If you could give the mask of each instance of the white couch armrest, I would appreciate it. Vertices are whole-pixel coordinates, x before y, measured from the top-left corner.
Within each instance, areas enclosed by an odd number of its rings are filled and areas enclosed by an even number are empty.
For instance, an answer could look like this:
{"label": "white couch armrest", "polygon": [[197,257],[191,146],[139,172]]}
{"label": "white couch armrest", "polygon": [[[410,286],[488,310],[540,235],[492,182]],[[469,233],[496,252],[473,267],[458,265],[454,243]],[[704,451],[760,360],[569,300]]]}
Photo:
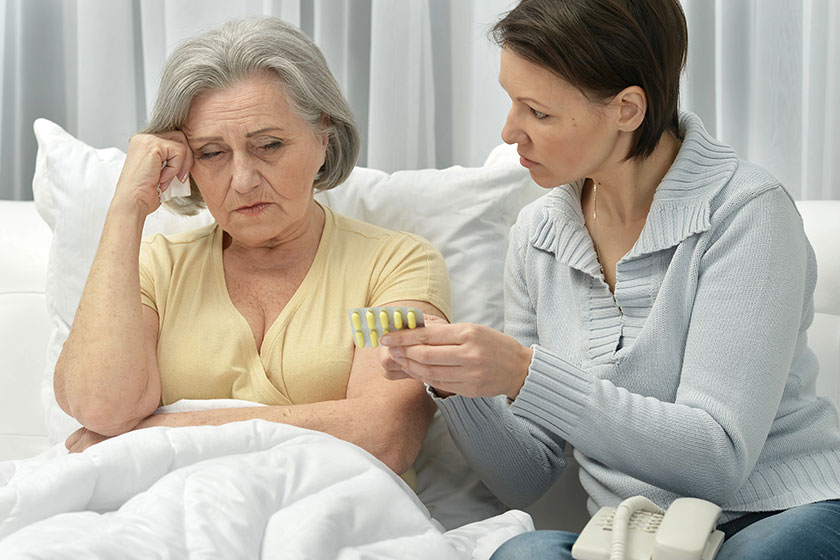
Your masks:
{"label": "white couch armrest", "polygon": [[50,242],[50,230],[38,215],[33,202],[0,201],[0,301],[0,407],[0,460],[23,458],[35,454],[48,447],[43,410],[40,398],[49,327],[44,295],[45,278]]}
{"label": "white couch armrest", "polygon": [[816,254],[818,270],[818,278],[814,298],[815,314],[813,323],[808,332],[809,347],[815,352],[819,360],[820,370],[817,380],[817,393],[832,400],[835,406],[840,408],[840,200],[815,200],[813,201],[798,201],[797,206],[802,216],[806,233]]}

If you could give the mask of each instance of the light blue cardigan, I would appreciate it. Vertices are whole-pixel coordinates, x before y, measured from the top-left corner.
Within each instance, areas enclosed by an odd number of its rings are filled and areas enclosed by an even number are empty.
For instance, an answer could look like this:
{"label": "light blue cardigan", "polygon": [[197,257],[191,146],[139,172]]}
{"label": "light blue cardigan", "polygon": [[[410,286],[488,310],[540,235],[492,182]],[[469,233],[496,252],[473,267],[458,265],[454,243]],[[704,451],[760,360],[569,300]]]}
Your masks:
{"label": "light blue cardigan", "polygon": [[658,188],[643,231],[632,250],[618,262],[615,301],[602,277],[580,207],[581,182],[557,188],[523,209],[512,232],[506,265],[505,331],[535,351],[528,375],[518,398],[508,407],[505,397],[476,399],[457,397],[435,399],[458,445],[483,480],[508,506],[521,507],[537,499],[555,480],[565,467],[564,441],[574,446],[591,512],[641,493],[665,508],[677,496],[696,496],[723,506],[723,522],[743,512],[774,510],[840,496],[840,434],[837,415],[829,400],[815,398],[816,358],[808,348],[806,330],[812,321],[816,263],[793,201],[778,181],[764,170],[738,159],[732,149],[709,136],[698,117],[685,112],[680,121],[685,138],[676,160]]}

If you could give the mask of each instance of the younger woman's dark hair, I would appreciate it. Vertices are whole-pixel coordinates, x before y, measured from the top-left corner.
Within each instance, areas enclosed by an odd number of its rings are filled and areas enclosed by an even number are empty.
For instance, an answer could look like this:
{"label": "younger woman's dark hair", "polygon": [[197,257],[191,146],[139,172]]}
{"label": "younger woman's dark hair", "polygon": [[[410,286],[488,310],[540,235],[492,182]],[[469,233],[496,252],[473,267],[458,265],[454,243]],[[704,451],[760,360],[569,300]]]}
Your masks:
{"label": "younger woman's dark hair", "polygon": [[680,77],[687,55],[687,24],[679,0],[523,0],[493,27],[491,34],[496,43],[529,61],[546,68],[582,91],[590,100],[601,101],[611,98],[628,86],[639,86],[646,92],[647,108],[644,121],[637,131],[627,158],[650,156],[666,129],[680,137],[678,108]]}

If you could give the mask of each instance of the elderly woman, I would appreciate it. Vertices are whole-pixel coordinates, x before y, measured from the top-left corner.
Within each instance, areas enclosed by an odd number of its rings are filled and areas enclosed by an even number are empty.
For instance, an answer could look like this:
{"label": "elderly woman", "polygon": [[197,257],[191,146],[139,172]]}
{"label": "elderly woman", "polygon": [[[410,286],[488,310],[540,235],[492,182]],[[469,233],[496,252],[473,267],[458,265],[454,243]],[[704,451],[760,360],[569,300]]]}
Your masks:
{"label": "elderly woman", "polygon": [[[417,455],[435,408],[420,383],[411,379],[394,385],[381,377],[376,349],[354,347],[346,317],[347,309],[360,306],[410,305],[436,315],[448,315],[448,278],[442,258],[426,241],[410,235],[392,232],[341,216],[315,202],[313,192],[338,186],[352,171],[359,147],[359,135],[348,106],[317,47],[299,30],[272,17],[235,21],[187,41],[173,52],[165,67],[152,117],[144,132],[133,137],[108,213],[98,250],[71,331],[56,367],[54,382],[58,404],[84,426],[67,440],[67,447],[75,452],[103,439],[142,427],[212,424],[259,418],[322,431],[359,445],[398,473],[406,473]],[[160,205],[159,197],[176,177],[191,184],[192,196],[167,202],[179,213],[193,213],[205,205],[216,223],[187,233],[140,240],[144,219]],[[236,398],[269,405],[152,415],[158,407],[179,399]]]}
{"label": "elderly woman", "polygon": [[[439,325],[388,334],[382,360],[390,378],[414,377],[430,384],[453,437],[486,483],[506,503],[517,508],[538,498],[563,471],[565,443],[573,444],[592,512],[639,494],[666,508],[678,497],[698,497],[723,507],[719,528],[726,536],[718,559],[840,558],[840,433],[834,406],[814,394],[818,365],[807,344],[816,276],[815,259],[791,196],[771,174],[739,158],[731,148],[708,134],[698,116],[678,111],[680,76],[687,52],[686,22],[679,0],[523,0],[494,27],[501,51],[500,82],[513,102],[501,138],[517,145],[522,164],[548,193],[522,211],[512,232],[506,267],[505,334],[475,325]],[[504,544],[493,558],[568,559],[577,535],[560,531],[527,533]]]}

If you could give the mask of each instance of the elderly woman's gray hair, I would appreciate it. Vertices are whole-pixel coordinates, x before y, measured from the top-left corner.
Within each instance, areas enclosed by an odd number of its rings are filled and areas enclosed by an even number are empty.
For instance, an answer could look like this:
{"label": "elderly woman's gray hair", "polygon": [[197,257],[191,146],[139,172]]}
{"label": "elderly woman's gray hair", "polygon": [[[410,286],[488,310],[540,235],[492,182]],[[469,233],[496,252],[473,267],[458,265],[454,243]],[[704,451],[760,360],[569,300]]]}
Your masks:
{"label": "elderly woman's gray hair", "polygon": [[[277,18],[269,17],[255,17],[229,21],[220,27],[186,40],[173,51],[165,65],[155,105],[150,120],[141,132],[154,133],[182,129],[195,96],[206,91],[226,89],[257,72],[270,71],[277,75],[292,109],[315,129],[320,128],[330,136],[324,165],[316,176],[314,185],[317,190],[329,189],[344,181],[355,166],[360,146],[360,135],[350,108],[318,47],[299,29]],[[180,214],[195,214],[205,203],[191,178],[192,196],[184,199],[175,198],[165,204]],[[325,128],[322,121],[324,113],[330,118]]]}

